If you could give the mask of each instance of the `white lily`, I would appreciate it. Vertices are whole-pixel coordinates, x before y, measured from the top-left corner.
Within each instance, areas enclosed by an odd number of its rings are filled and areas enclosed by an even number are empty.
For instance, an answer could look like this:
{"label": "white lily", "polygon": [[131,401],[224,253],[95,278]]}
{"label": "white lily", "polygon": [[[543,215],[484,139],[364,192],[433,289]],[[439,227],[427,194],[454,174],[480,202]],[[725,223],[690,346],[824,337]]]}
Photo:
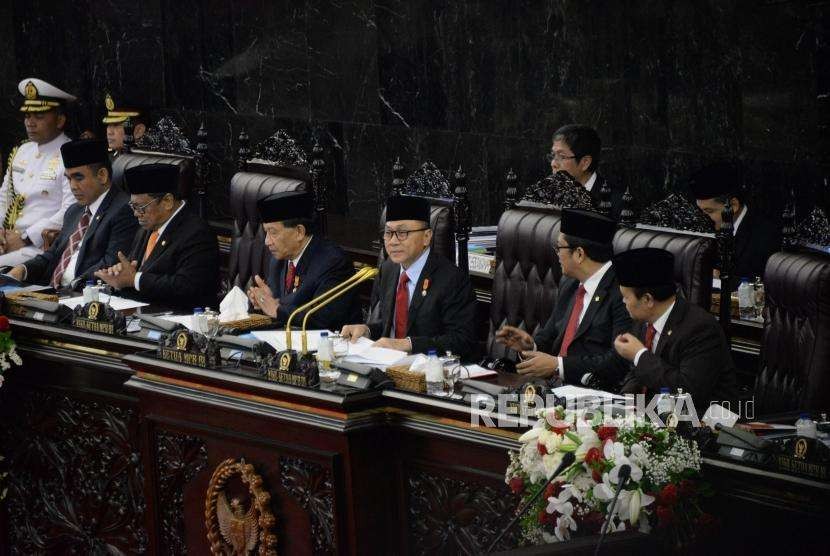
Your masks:
{"label": "white lily", "polygon": [[519,438],[519,442],[524,443],[528,443],[538,438],[540,434],[540,432],[544,430],[543,428],[533,428],[523,433]]}
{"label": "white lily", "polygon": [[588,429],[588,431],[580,435],[582,441],[576,450],[575,454],[577,462],[583,462],[588,451],[593,448],[600,448],[602,444],[600,439],[592,429]]}
{"label": "white lily", "polygon": [[630,477],[630,481],[638,482],[642,479],[643,473],[641,468],[623,455],[622,457],[618,457],[613,460],[615,465],[613,469],[609,472],[609,477],[612,483],[617,484],[619,479],[618,475],[620,470],[623,465],[627,465],[631,468]]}
{"label": "white lily", "polygon": [[546,477],[550,477],[559,466],[561,463],[565,453],[559,452],[554,452],[543,456],[542,460],[544,467]]}

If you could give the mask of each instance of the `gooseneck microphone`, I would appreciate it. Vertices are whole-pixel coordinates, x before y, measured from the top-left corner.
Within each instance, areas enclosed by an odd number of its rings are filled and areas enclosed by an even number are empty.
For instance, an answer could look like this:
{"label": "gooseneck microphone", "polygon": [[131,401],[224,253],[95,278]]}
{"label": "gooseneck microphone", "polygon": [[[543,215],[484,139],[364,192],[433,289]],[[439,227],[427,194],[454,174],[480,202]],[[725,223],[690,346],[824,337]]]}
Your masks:
{"label": "gooseneck microphone", "polygon": [[631,474],[631,467],[627,464],[623,464],[618,471],[618,483],[616,491],[611,503],[607,511],[606,517],[601,529],[599,538],[594,552],[594,556],[598,554],[601,545],[607,532],[618,498],[622,490],[629,479]]}
{"label": "gooseneck microphone", "polygon": [[516,514],[508,524],[490,544],[484,553],[490,553],[494,547],[502,538],[526,512],[546,489],[549,484],[565,470],[571,466],[575,460],[575,454],[572,452],[566,452],[559,466],[536,493]]}

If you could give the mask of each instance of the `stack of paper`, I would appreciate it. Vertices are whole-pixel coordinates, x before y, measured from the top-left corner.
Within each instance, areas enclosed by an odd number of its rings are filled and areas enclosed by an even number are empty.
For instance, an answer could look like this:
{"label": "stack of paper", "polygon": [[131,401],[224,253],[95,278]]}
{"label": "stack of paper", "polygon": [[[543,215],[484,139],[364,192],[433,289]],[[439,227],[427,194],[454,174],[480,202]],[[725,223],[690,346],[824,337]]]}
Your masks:
{"label": "stack of paper", "polygon": [[349,343],[349,350],[348,354],[344,359],[351,362],[384,367],[396,364],[407,357],[407,353],[403,351],[379,347],[375,347],[373,341],[363,337],[353,343]]}
{"label": "stack of paper", "polygon": [[564,385],[552,390],[555,395],[569,400],[590,400],[594,399],[609,400],[626,400],[623,396],[616,395],[605,391],[592,389],[571,385]]}
{"label": "stack of paper", "polygon": [[[131,309],[146,306],[149,304],[142,302],[124,298],[102,294],[99,299],[101,303],[109,304],[114,310],[119,311]],[[60,299],[59,303],[68,307],[74,310],[76,306],[83,305],[84,301],[83,296],[78,296],[70,298]]]}
{"label": "stack of paper", "polygon": [[[267,343],[279,352],[287,349],[285,330],[275,330],[273,331],[253,331],[252,333],[255,338],[259,340]],[[322,330],[306,330],[307,340],[307,347],[309,351],[316,351],[321,333],[326,332],[331,333],[330,331]],[[302,347],[302,335],[301,331],[292,330],[291,335],[292,349],[300,351]]]}

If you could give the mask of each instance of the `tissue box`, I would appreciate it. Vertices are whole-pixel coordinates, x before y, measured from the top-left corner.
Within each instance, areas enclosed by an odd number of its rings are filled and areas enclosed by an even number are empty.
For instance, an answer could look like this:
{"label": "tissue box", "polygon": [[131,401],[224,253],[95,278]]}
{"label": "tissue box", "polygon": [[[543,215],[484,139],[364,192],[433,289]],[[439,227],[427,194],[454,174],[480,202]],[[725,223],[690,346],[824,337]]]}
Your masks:
{"label": "tissue box", "polygon": [[426,393],[426,384],[425,373],[421,372],[414,372],[409,370],[409,365],[388,366],[385,373],[392,379],[398,389],[419,393]]}

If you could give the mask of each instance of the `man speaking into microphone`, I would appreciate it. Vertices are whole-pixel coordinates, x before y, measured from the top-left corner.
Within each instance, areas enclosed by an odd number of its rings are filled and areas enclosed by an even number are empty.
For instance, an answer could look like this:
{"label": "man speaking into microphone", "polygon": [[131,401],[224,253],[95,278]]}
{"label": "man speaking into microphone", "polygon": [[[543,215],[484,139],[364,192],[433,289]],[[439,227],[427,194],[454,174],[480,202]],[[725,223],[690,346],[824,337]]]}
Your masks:
{"label": "man speaking into microphone", "polygon": [[475,354],[475,299],[468,277],[450,261],[431,251],[430,204],[426,199],[412,196],[392,196],[387,202],[385,227],[383,233],[384,246],[390,258],[382,264],[373,292],[370,317],[366,324],[345,325],[342,335],[354,342],[363,335],[377,340],[376,346],[423,354],[432,348],[441,353],[448,351],[468,360]]}
{"label": "man speaking into microphone", "polygon": [[[258,275],[254,277],[254,283],[247,292],[250,301],[255,308],[283,323],[295,309],[317,297],[354,275],[354,266],[340,247],[317,232],[315,218],[315,205],[313,195],[309,192],[284,192],[271,195],[258,201],[257,206],[265,234],[265,244],[272,256],[266,281]],[[359,301],[353,290],[337,298],[309,317],[308,327],[318,329],[339,330],[345,323],[353,322],[360,317]]]}

